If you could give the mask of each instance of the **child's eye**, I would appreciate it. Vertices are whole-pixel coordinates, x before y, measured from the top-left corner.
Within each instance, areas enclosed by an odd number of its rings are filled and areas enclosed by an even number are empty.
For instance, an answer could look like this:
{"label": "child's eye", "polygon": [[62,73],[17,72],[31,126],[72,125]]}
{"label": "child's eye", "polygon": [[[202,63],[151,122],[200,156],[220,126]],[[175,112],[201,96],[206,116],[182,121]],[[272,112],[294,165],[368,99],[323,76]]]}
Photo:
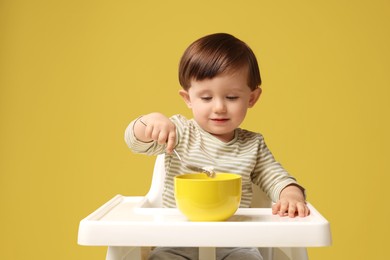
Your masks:
{"label": "child's eye", "polygon": [[227,96],[226,98],[229,100],[236,100],[240,97],[236,96]]}
{"label": "child's eye", "polygon": [[209,101],[213,98],[212,97],[204,96],[206,97],[201,97],[201,100],[205,101]]}

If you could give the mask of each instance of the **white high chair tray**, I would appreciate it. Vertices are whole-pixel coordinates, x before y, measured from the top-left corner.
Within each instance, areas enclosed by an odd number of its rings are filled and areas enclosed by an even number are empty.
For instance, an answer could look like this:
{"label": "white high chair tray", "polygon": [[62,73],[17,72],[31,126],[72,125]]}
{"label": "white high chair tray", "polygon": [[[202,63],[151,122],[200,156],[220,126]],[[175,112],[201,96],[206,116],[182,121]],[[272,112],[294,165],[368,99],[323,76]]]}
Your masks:
{"label": "white high chair tray", "polygon": [[80,222],[78,237],[79,245],[100,246],[166,246],[221,247],[315,247],[328,246],[332,243],[329,223],[312,205],[308,204],[311,212],[309,216],[304,218],[292,218],[273,215],[270,208],[239,208],[235,214],[225,222],[189,222],[178,209],[158,208],[146,208],[147,202],[146,197],[128,197],[117,195]]}

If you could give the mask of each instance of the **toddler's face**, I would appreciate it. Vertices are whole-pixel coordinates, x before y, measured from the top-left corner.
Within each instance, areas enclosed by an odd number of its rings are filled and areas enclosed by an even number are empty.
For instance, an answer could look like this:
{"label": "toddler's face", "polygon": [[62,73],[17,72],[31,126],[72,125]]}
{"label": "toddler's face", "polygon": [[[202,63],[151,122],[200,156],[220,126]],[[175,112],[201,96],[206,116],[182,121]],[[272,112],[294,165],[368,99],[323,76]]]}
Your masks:
{"label": "toddler's face", "polygon": [[191,86],[188,91],[182,90],[180,92],[188,106],[192,110],[194,118],[199,125],[206,131],[225,142],[231,141],[234,136],[234,130],[241,124],[245,117],[248,109],[255,104],[261,92],[260,88],[253,91],[247,86],[247,69],[242,69],[232,74],[228,73],[209,79],[198,81],[191,81]]}

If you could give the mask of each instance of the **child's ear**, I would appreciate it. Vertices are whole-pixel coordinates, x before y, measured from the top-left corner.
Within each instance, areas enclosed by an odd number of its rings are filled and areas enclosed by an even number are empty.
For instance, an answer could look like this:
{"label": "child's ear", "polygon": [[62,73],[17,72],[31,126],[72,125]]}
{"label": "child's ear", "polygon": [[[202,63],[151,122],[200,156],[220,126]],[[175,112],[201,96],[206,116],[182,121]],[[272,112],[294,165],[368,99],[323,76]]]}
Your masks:
{"label": "child's ear", "polygon": [[181,97],[182,97],[186,104],[187,104],[188,108],[192,108],[192,107],[189,94],[188,91],[184,90],[180,90],[179,93]]}
{"label": "child's ear", "polygon": [[249,106],[247,107],[252,108],[254,106],[259,99],[261,95],[262,91],[262,89],[261,88],[257,88],[251,92],[249,102]]}

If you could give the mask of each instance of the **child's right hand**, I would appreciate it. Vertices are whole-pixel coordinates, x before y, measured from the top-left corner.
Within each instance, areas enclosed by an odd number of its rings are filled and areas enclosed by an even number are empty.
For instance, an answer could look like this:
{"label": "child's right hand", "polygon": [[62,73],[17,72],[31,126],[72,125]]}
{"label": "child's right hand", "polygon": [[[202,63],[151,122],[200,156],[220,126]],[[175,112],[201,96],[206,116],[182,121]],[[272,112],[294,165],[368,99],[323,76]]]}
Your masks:
{"label": "child's right hand", "polygon": [[157,141],[158,144],[166,144],[166,151],[171,154],[175,146],[176,140],[176,127],[169,118],[164,115],[160,113],[152,113],[147,115],[143,116],[136,121],[134,127],[134,133],[136,138],[144,142]]}

